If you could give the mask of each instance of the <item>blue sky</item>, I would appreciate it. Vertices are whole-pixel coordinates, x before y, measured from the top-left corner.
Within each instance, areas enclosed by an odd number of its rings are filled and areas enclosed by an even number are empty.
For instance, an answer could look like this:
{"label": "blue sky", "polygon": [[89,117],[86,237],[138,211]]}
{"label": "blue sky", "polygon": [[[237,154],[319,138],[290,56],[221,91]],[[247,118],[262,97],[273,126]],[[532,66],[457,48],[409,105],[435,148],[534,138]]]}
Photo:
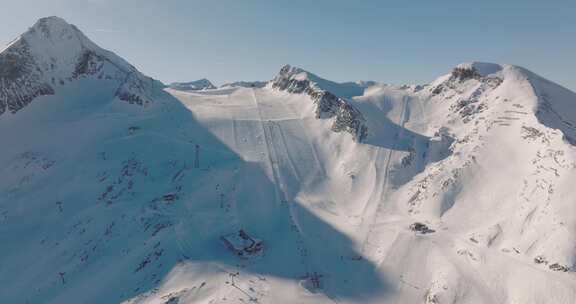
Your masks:
{"label": "blue sky", "polygon": [[98,44],[117,53],[139,68],[142,72],[165,82],[194,80],[205,76],[217,83],[236,80],[266,80],[272,78],[283,64],[288,63],[302,67],[331,80],[375,80],[390,83],[425,83],[448,71],[459,62],[484,61],[520,65],[576,91],[576,0],[537,1],[533,0],[434,1],[290,0],[59,0],[0,0],[0,43],[5,44],[27,29],[40,17],[57,15],[76,25]]}

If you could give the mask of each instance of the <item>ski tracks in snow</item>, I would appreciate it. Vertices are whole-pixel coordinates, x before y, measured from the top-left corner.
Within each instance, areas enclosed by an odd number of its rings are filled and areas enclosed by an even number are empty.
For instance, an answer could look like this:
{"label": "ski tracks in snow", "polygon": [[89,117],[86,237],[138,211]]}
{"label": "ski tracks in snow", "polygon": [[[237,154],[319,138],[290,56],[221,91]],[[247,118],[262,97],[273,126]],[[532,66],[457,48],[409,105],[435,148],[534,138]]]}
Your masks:
{"label": "ski tracks in snow", "polygon": [[[296,122],[300,132],[303,136],[310,149],[313,159],[317,166],[318,170],[320,170],[321,176],[323,178],[327,178],[326,170],[324,166],[320,160],[319,154],[313,142],[309,133],[308,129],[304,127],[302,123],[302,118],[298,117],[300,119],[294,119],[295,123]],[[278,103],[285,111],[285,112],[289,113],[295,117],[297,117],[296,113],[283,102]]]}
{"label": "ski tracks in snow", "polygon": [[[277,202],[279,202],[281,206],[287,206],[288,209],[289,219],[292,229],[296,234],[298,244],[302,259],[302,263],[305,269],[308,273],[312,273],[312,270],[307,258],[308,254],[308,250],[305,244],[302,229],[298,222],[297,212],[291,206],[292,202],[289,202],[287,198],[287,190],[285,184],[279,175],[280,170],[278,167],[278,157],[276,149],[273,144],[272,139],[272,135],[268,134],[267,129],[264,123],[264,117],[258,101],[258,98],[254,89],[251,89],[253,99],[259,119],[262,131],[265,148],[267,153],[274,184],[279,186],[274,189]],[[270,127],[268,131],[271,131]]]}
{"label": "ski tracks in snow", "polygon": [[[366,250],[366,246],[370,243],[370,237],[373,233],[376,225],[376,222],[384,208],[384,204],[389,184],[389,179],[391,160],[394,155],[395,148],[389,149],[387,150],[385,164],[383,170],[382,169],[383,175],[380,179],[378,167],[379,161],[382,157],[382,148],[379,147],[374,158],[374,168],[376,171],[376,175],[373,189],[366,206],[363,211],[362,220],[364,222],[367,216],[373,208],[372,205],[375,204],[375,209],[369,223],[363,240],[361,244],[361,253],[364,254]],[[404,95],[402,102],[402,106],[398,121],[400,128],[396,136],[396,141],[393,146],[396,147],[398,141],[403,135],[404,127],[408,117],[406,117],[406,110],[408,101],[408,97]],[[383,186],[378,187],[379,180]],[[361,223],[362,227],[365,225]]]}

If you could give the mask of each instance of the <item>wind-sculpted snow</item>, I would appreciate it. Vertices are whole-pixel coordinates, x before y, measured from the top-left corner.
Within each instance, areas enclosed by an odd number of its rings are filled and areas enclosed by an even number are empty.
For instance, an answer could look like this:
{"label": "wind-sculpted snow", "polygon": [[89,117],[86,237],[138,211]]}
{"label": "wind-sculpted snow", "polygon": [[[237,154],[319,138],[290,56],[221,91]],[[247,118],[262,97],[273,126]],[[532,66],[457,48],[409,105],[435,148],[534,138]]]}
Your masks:
{"label": "wind-sculpted snow", "polygon": [[310,96],[316,105],[316,118],[323,119],[335,118],[331,129],[336,132],[349,132],[357,142],[362,142],[368,134],[368,130],[364,123],[364,119],[361,113],[343,99],[338,97],[332,93],[322,89],[309,79],[307,73],[300,69],[287,65],[282,68],[278,76],[272,82],[273,88],[297,94],[305,93]]}

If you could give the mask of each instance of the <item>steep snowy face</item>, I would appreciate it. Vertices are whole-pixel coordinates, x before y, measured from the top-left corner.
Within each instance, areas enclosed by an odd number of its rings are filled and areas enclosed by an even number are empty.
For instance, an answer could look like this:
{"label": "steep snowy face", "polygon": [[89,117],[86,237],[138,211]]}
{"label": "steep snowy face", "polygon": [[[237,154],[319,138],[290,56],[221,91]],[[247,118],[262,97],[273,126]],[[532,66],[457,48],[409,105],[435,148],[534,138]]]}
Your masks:
{"label": "steep snowy face", "polygon": [[[210,245],[219,248],[219,237],[245,228],[222,216],[226,214],[220,206],[199,193],[204,192],[209,196],[216,184],[228,180],[242,163],[239,159],[193,119],[192,115],[157,82],[144,76],[121,58],[94,45],[74,27],[57,18],[45,18],[1,53],[0,101],[13,115],[5,112],[0,117],[0,236],[3,249],[0,253],[0,303],[119,303],[153,288],[186,257],[207,262],[229,257],[223,245],[224,256],[214,255]],[[206,231],[205,235],[183,245],[178,241],[193,231]],[[249,175],[262,185],[270,186],[255,168]],[[194,201],[198,209],[188,212],[182,201]],[[173,217],[176,213],[190,219],[193,227]],[[198,163],[190,162],[193,153],[198,153]],[[214,183],[216,175],[223,179]],[[207,212],[209,220],[201,220]]]}
{"label": "steep snowy face", "polygon": [[348,82],[340,83],[334,82],[320,77],[310,72],[297,67],[285,65],[275,79],[282,76],[290,78],[291,77],[298,80],[307,80],[314,84],[318,88],[322,90],[328,91],[340,98],[349,99],[354,97],[363,95],[365,89],[370,86],[376,84],[371,81]]}
{"label": "steep snowy face", "polygon": [[[371,130],[390,129],[400,145],[392,146],[385,161],[374,161],[388,167],[382,175],[388,179],[377,204],[367,200],[367,210],[374,210],[374,224],[369,224],[366,255],[394,269],[394,255],[404,255],[404,265],[413,263],[416,274],[409,280],[410,284],[427,290],[412,299],[405,289],[400,303],[415,303],[423,297],[427,303],[504,303],[508,301],[525,303],[572,302],[576,296],[576,281],[573,272],[576,266],[576,211],[571,186],[576,174],[576,151],[573,144],[576,94],[519,67],[482,63],[468,63],[457,66],[448,74],[425,86],[370,86],[362,97],[354,98],[354,103],[367,118]],[[397,236],[395,241],[388,241],[401,221],[418,236],[411,242]],[[398,132],[386,122],[376,129],[371,123],[378,122],[378,117],[390,117]],[[438,152],[443,156],[436,161],[425,161]],[[403,270],[401,276],[407,279],[409,271]],[[420,254],[426,255],[426,262],[422,264]],[[377,143],[369,135],[367,143]],[[420,251],[419,245],[429,249]],[[443,141],[449,145],[436,144]]]}
{"label": "steep snowy face", "polygon": [[567,186],[575,176],[576,158],[573,141],[574,132],[573,123],[576,94],[541,78],[526,70],[515,66],[473,63],[458,66],[449,75],[441,77],[416,95],[424,101],[421,105],[426,113],[425,124],[440,126],[456,139],[451,147],[452,155],[446,159],[430,166],[399,192],[399,202],[408,213],[421,218],[436,218],[484,248],[493,248],[505,254],[536,264],[544,269],[566,271],[574,267],[576,244],[574,240],[576,223],[574,201],[565,195],[571,191]]}
{"label": "steep snowy face", "polygon": [[[140,74],[120,58],[93,45],[72,27],[58,19],[48,17],[20,38],[8,51],[28,56],[31,67],[22,73],[12,65],[3,68],[16,75],[7,85],[20,95],[29,87],[45,85],[53,89],[52,93],[32,97],[12,114],[0,115],[0,243],[6,244],[0,252],[0,293],[2,303],[139,303],[149,301],[164,303],[216,303],[224,300],[293,303],[302,299],[310,303],[328,302],[331,298],[363,298],[381,294],[387,284],[371,263],[361,259],[352,239],[304,206],[295,202],[298,189],[310,179],[312,185],[324,177],[321,154],[307,141],[306,132],[314,139],[320,131],[328,138],[350,144],[351,135],[329,131],[329,120],[310,119],[310,125],[299,125],[299,119],[279,97],[295,100],[299,105],[311,104],[309,95],[283,93],[267,88],[243,88],[174,93],[199,101],[192,113],[160,86]],[[214,126],[234,138],[224,143]],[[142,95],[130,79],[144,81]],[[133,106],[121,100],[137,102],[139,97],[143,106]],[[236,91],[243,92],[244,96],[227,96]],[[231,114],[238,114],[238,119],[231,120]]]}
{"label": "steep snowy face", "polygon": [[359,111],[344,99],[325,89],[320,86],[328,81],[323,81],[318,77],[311,74],[299,68],[285,65],[271,83],[272,88],[294,94],[307,94],[313,101],[316,107],[315,112],[316,118],[321,119],[330,119],[334,118],[334,122],[331,127],[333,131],[350,133],[356,142],[362,142],[368,134],[368,129],[365,123],[365,119]]}
{"label": "steep snowy face", "polygon": [[[338,297],[342,303],[502,303],[513,302],[537,304],[553,301],[568,304],[576,300],[576,281],[574,275],[576,241],[576,211],[570,188],[575,177],[576,155],[568,136],[573,115],[570,110],[575,95],[518,67],[483,63],[469,63],[458,66],[427,86],[396,86],[368,83],[362,95],[342,100],[359,112],[369,133],[360,144],[352,142],[347,134],[326,131],[330,119],[318,119],[319,106],[312,97],[315,91],[328,91],[305,70],[287,66],[266,88],[240,88],[207,94],[174,93],[202,122],[245,159],[259,163],[265,168],[274,184],[280,185],[279,198],[289,206],[303,206],[353,239],[356,245],[355,259],[378,265],[379,273],[396,284],[388,298],[382,295],[366,299]],[[329,261],[336,250],[324,251],[323,238],[315,238],[316,229],[295,212],[293,223],[304,241],[302,249],[310,260]],[[331,270],[348,263],[344,261],[315,269],[323,278],[314,280],[330,286],[330,278],[339,279]],[[550,117],[557,114],[562,116],[557,128]]]}
{"label": "steep snowy face", "polygon": [[538,100],[535,112],[537,118],[540,123],[550,128],[558,130],[562,132],[564,140],[576,147],[576,95],[571,91],[522,68],[518,68],[528,81],[532,89],[533,94]]}
{"label": "steep snowy face", "polygon": [[206,78],[190,82],[180,82],[170,83],[169,87],[176,90],[187,91],[192,91],[209,89],[213,89],[217,88]]}
{"label": "steep snowy face", "polygon": [[151,102],[151,87],[160,85],[151,79],[142,75],[135,68],[119,57],[98,47],[87,38],[74,26],[57,17],[41,18],[37,23],[0,53],[0,115],[7,111],[15,113],[31,102],[38,96],[55,94],[58,89],[66,84],[82,78],[93,78],[116,82],[117,86],[115,96],[124,101],[137,104],[144,105]]}

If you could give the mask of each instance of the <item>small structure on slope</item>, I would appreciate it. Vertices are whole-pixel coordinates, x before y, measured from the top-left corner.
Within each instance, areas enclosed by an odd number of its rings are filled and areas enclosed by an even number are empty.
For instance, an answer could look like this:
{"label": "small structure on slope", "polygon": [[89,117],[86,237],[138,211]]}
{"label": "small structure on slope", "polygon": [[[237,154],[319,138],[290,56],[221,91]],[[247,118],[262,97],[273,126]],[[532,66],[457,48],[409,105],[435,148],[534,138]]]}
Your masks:
{"label": "small structure on slope", "polygon": [[250,236],[250,235],[241,229],[237,232],[225,235],[220,238],[221,240],[229,250],[240,257],[246,258],[260,255],[263,250],[263,244],[262,240],[257,239]]}

